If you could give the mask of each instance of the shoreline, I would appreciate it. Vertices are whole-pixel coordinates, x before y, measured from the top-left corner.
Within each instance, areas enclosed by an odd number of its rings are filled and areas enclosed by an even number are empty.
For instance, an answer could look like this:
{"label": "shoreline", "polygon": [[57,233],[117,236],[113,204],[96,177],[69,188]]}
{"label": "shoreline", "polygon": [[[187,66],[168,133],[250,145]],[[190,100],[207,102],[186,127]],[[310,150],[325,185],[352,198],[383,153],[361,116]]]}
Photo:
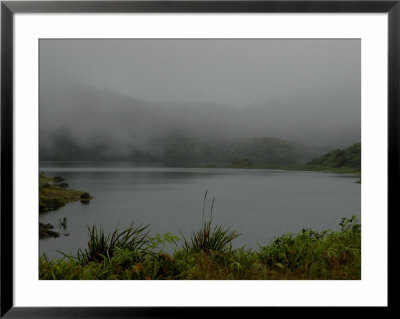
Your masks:
{"label": "shoreline", "polygon": [[[93,196],[86,192],[77,190],[69,189],[67,184],[63,178],[58,176],[52,177],[46,176],[43,172],[39,172],[39,214],[55,211],[69,203],[80,201],[84,204],[88,204],[93,197]],[[54,226],[50,224],[44,224],[39,222],[39,239],[43,239],[52,237],[55,238],[60,236],[60,233],[53,230]]]}

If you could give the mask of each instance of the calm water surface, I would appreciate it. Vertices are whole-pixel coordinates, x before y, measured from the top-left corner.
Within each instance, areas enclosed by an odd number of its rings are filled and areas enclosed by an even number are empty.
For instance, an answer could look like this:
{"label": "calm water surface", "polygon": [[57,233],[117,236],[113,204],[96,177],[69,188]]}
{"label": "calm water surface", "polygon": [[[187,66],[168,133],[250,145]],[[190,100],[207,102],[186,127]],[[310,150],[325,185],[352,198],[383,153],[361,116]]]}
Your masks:
{"label": "calm water surface", "polygon": [[215,197],[214,212],[214,221],[239,230],[242,235],[233,241],[233,246],[257,249],[259,244],[266,245],[275,237],[288,232],[298,233],[303,228],[311,228],[315,230],[338,229],[341,218],[355,215],[361,220],[361,185],[354,182],[359,178],[345,174],[275,170],[249,170],[245,169],[136,167],[129,163],[59,162],[40,162],[40,170],[51,176],[62,176],[72,189],[87,191],[95,197],[87,206],[79,202],[71,203],[53,212],[40,214],[39,218],[41,222],[54,224],[56,231],[59,219],[67,218],[67,230],[60,230],[62,235],[58,238],[40,240],[40,254],[46,253],[51,259],[61,256],[56,250],[74,254],[78,249],[87,247],[88,234],[86,225],[91,225],[95,223],[107,232],[113,231],[119,222],[120,229],[127,227],[133,221],[140,224],[151,224],[151,234],[170,232],[179,236],[181,230],[185,236],[200,228],[204,194],[208,188],[208,200],[206,206],[206,216],[208,216],[212,198]]}

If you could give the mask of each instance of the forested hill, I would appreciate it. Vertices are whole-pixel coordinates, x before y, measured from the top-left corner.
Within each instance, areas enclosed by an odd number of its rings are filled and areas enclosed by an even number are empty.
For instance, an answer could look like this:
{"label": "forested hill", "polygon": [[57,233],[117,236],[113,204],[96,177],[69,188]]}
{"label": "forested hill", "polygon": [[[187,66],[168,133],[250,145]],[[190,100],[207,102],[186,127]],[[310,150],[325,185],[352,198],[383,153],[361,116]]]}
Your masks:
{"label": "forested hill", "polygon": [[230,164],[236,159],[248,158],[253,164],[270,165],[280,165],[303,164],[318,153],[303,146],[276,138],[252,138],[230,139],[203,139],[184,136],[172,136],[154,141],[150,147],[143,148],[131,146],[115,149],[103,142],[94,142],[84,146],[68,134],[58,134],[54,136],[52,145],[40,144],[40,160],[73,161],[88,161],[121,160],[141,162],[158,162],[170,166],[199,166],[208,164],[219,165]]}
{"label": "forested hill", "polygon": [[317,157],[306,163],[306,166],[309,166],[323,168],[342,168],[346,167],[356,169],[361,171],[361,143],[356,143],[344,149],[336,149],[325,154],[319,157]]}
{"label": "forested hill", "polygon": [[306,151],[302,146],[279,139],[273,138],[249,138],[209,141],[204,141],[183,137],[185,138],[175,138],[168,141],[165,145],[163,155],[163,162],[170,165],[181,164],[187,165],[194,164],[217,164],[228,163],[230,164],[236,159],[248,158],[253,164],[297,164],[305,161]]}

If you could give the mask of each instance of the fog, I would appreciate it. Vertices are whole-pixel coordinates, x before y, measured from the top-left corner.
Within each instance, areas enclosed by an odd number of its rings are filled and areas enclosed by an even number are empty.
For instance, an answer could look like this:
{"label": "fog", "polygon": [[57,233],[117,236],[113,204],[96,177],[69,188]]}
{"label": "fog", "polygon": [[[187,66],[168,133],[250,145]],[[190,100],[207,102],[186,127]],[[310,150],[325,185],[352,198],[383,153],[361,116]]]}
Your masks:
{"label": "fog", "polygon": [[121,152],[128,147],[137,147],[143,150],[152,150],[158,147],[156,141],[174,134],[201,138],[222,139],[245,137],[274,137],[313,147],[340,148],[361,141],[361,40],[259,40],[40,40],[40,144],[52,147],[54,132],[66,131],[82,146],[89,145],[94,142],[101,142],[112,152]]}

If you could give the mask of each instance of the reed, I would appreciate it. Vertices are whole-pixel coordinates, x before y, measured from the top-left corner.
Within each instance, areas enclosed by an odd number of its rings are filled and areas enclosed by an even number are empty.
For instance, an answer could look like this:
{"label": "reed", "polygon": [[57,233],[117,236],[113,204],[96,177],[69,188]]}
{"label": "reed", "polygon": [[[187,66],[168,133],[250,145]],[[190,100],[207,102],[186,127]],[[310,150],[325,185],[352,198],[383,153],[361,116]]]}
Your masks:
{"label": "reed", "polygon": [[215,199],[214,197],[212,200],[209,219],[205,221],[204,218],[205,206],[207,194],[206,190],[203,202],[203,206],[202,225],[199,231],[192,233],[190,239],[186,239],[184,235],[181,233],[184,242],[183,249],[187,252],[198,252],[202,251],[207,252],[214,251],[218,251],[220,252],[225,251],[229,248],[232,241],[241,234],[235,230],[231,230],[230,227],[225,228],[220,225],[216,225],[212,228],[213,214]]}
{"label": "reed", "polygon": [[83,250],[79,249],[77,254],[77,258],[81,263],[86,264],[93,261],[96,262],[102,262],[105,258],[109,259],[112,258],[117,250],[128,250],[132,252],[141,253],[145,252],[147,247],[150,242],[148,229],[149,225],[144,226],[140,225],[135,227],[133,221],[128,228],[121,232],[119,232],[118,225],[114,231],[106,236],[102,228],[98,230],[96,224],[91,227],[88,226],[89,237],[88,248]]}

